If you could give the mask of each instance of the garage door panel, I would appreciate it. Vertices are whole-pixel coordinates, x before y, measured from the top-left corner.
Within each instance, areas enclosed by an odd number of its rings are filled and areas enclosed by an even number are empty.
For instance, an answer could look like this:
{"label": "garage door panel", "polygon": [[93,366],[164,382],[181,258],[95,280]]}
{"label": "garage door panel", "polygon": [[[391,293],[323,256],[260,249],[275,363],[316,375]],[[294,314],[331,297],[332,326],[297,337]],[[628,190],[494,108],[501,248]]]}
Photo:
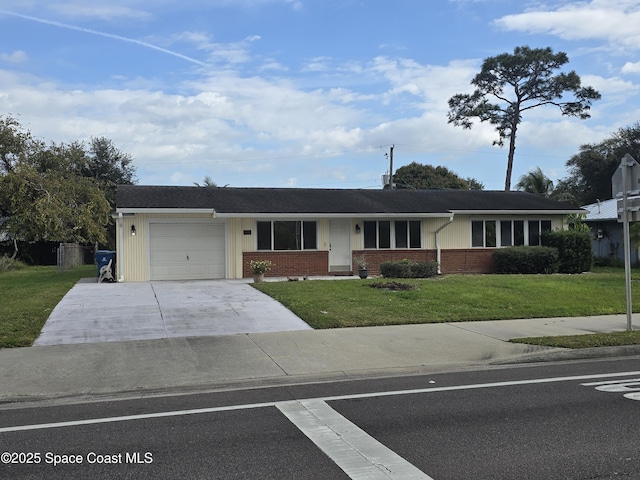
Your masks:
{"label": "garage door panel", "polygon": [[149,228],[150,236],[149,242],[150,248],[150,272],[152,280],[225,278],[225,233],[224,224],[200,223],[152,223]]}

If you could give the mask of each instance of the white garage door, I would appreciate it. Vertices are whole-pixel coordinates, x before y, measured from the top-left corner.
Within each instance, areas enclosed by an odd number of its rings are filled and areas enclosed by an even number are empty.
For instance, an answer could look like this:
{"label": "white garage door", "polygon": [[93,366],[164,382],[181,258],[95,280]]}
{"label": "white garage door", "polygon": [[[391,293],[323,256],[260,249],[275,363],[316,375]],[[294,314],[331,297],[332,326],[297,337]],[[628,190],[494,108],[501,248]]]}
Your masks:
{"label": "white garage door", "polygon": [[225,229],[223,223],[151,223],[149,227],[150,237],[150,280],[210,279],[225,278]]}

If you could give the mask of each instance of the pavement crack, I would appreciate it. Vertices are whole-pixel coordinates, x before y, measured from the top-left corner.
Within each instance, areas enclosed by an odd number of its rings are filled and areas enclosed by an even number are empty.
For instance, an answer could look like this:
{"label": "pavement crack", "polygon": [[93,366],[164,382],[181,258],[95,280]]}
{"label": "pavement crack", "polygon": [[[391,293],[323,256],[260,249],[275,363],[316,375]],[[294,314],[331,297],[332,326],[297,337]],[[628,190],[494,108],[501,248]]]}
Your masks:
{"label": "pavement crack", "polygon": [[252,338],[250,334],[245,334],[255,346],[261,350],[282,372],[285,376],[290,376],[275,359],[258,343]]}
{"label": "pavement crack", "polygon": [[150,284],[156,302],[158,307],[158,312],[159,312],[163,330],[165,335],[165,338],[169,338],[168,330],[167,330],[162,310],[160,306],[160,303],[153,284],[151,281]]}
{"label": "pavement crack", "polygon": [[489,338],[503,342],[508,342],[508,340],[490,335],[467,328],[462,327],[462,322],[451,323],[449,322],[445,324],[454,327],[464,331]]}

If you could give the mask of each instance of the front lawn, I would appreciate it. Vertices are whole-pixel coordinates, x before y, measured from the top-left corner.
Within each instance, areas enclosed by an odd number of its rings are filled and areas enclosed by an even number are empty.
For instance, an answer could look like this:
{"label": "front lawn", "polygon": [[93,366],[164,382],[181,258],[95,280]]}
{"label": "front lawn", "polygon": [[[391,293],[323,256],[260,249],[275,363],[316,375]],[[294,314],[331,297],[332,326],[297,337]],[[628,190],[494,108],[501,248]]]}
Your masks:
{"label": "front lawn", "polygon": [[[593,273],[574,275],[452,275],[428,279],[406,279],[399,282],[418,286],[414,291],[392,291],[370,287],[372,283],[381,282],[385,279],[279,282],[268,282],[253,285],[258,289],[278,300],[314,328],[328,328],[483,320],[624,314],[626,309],[624,269],[600,269]],[[640,311],[640,293],[635,279],[632,287],[636,311]],[[634,277],[640,278],[640,272],[634,272]]]}
{"label": "front lawn", "polygon": [[96,267],[92,265],[86,265],[65,273],[58,273],[56,266],[47,266],[27,267],[17,270],[0,273],[0,348],[30,346],[38,336],[42,327],[52,310],[62,298],[80,278],[95,276]]}
{"label": "front lawn", "polygon": [[518,338],[509,341],[517,343],[574,349],[613,346],[640,345],[640,331],[634,330],[635,331],[614,332],[606,333],[575,335],[543,337]]}

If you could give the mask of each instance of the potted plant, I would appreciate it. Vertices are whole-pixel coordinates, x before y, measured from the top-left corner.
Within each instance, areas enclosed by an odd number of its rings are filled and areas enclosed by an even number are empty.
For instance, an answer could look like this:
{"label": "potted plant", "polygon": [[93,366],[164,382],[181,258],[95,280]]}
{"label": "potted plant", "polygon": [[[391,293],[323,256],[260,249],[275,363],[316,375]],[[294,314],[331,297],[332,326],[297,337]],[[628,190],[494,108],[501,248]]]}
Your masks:
{"label": "potted plant", "polygon": [[365,254],[353,256],[353,260],[358,267],[358,274],[361,279],[366,279],[368,276],[368,271],[367,269],[368,265],[368,261]]}
{"label": "potted plant", "polygon": [[264,276],[265,272],[271,270],[273,263],[269,260],[250,260],[250,266],[252,273],[254,282],[258,283],[264,281]]}

